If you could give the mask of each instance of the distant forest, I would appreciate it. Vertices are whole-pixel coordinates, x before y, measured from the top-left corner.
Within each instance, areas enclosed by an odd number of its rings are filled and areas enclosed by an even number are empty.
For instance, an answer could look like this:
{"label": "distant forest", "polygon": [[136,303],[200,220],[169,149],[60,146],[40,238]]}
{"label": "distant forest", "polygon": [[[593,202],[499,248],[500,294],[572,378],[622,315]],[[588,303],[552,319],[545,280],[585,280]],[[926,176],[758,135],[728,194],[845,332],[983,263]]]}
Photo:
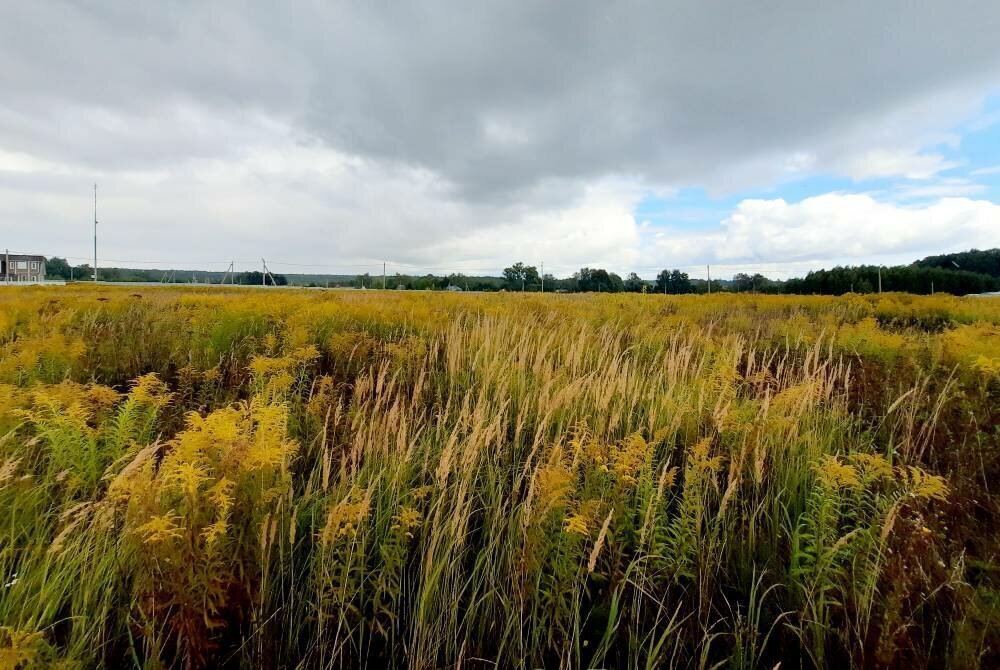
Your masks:
{"label": "distant forest", "polygon": [[[718,292],[750,292],[776,294],[816,294],[877,293],[881,274],[881,290],[925,294],[935,292],[962,295],[1000,290],[1000,249],[974,250],[927,257],[907,265],[881,266],[870,265],[837,267],[809,272],[805,277],[779,280],[756,274],[738,273],[728,280],[713,279],[710,286],[706,280],[694,278],[678,269],[664,269],[652,280],[643,279],[633,272],[624,277],[601,268],[584,267],[569,277],[557,278],[550,274],[540,275],[536,267],[517,262],[505,269],[502,276],[469,276],[458,273],[446,275],[380,275],[270,274],[266,276],[258,271],[231,274],[217,271],[155,270],[120,268],[100,268],[99,277],[102,281],[184,283],[231,283],[239,285],[286,285],[320,287],[383,288],[414,290],[526,291],[567,292],[651,292],[671,294]],[[85,280],[93,276],[90,265],[70,266],[65,259],[54,257],[47,261],[47,277],[71,280]]]}

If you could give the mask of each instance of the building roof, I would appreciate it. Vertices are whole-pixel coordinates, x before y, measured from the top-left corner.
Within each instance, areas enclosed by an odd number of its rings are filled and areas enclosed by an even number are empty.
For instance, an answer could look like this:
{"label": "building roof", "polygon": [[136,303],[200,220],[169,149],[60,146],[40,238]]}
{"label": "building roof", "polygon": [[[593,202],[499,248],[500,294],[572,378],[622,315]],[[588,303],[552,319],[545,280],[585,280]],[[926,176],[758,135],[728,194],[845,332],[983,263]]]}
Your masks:
{"label": "building roof", "polygon": [[45,261],[47,257],[40,255],[9,254],[0,253],[0,260],[5,260],[8,258],[12,261]]}

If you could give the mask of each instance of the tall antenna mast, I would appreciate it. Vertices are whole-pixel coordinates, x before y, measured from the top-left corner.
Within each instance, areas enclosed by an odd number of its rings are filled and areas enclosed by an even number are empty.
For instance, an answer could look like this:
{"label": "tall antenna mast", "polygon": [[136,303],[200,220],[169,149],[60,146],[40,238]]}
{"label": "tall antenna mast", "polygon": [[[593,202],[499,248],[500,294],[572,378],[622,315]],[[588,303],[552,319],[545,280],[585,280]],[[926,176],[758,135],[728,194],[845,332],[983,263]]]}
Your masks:
{"label": "tall antenna mast", "polygon": [[96,283],[98,280],[97,245],[97,226],[98,222],[97,215],[97,185],[95,182],[94,187],[94,282]]}

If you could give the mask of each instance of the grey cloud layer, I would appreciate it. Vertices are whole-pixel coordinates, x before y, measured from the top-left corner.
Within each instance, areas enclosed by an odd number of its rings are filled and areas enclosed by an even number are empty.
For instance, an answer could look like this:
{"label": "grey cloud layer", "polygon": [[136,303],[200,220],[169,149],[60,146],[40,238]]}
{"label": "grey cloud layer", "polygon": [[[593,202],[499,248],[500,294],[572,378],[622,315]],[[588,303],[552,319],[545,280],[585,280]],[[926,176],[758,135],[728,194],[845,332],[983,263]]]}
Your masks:
{"label": "grey cloud layer", "polygon": [[704,183],[732,165],[804,149],[826,151],[820,160],[842,160],[828,143],[933,90],[998,76],[1000,8],[996,3],[837,3],[817,11],[811,3],[540,3],[526,13],[522,3],[445,5],[421,4],[422,11],[388,20],[382,15],[353,16],[333,30],[323,60],[345,63],[324,74],[309,101],[308,126],[339,148],[432,166],[473,195],[519,186],[546,176],[587,177],[610,172],[641,175],[653,182]]}
{"label": "grey cloud layer", "polygon": [[105,3],[35,3],[7,9],[0,30],[0,84],[5,92],[0,127],[5,148],[47,152],[90,164],[125,165],[231,152],[252,139],[255,124],[271,118],[342,151],[420,166],[437,172],[471,198],[509,192],[551,177],[574,179],[612,173],[636,175],[653,183],[704,184],[733,166],[801,150],[825,152],[819,162],[841,160],[830,138],[847,135],[897,106],[947,87],[997,79],[1000,59],[1000,2],[906,2],[825,3],[627,2],[357,3],[301,3],[284,11],[223,3],[112,5]]}

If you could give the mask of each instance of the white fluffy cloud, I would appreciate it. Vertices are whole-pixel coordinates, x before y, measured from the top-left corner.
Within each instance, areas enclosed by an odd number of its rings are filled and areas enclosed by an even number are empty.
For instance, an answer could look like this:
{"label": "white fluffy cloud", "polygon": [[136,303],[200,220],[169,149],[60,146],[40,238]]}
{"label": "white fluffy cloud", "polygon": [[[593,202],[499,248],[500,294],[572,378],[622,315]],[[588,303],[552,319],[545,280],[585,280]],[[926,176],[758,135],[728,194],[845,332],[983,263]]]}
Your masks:
{"label": "white fluffy cloud", "polygon": [[[632,211],[646,192],[629,180],[606,179],[593,182],[548,182],[529,192],[517,203],[456,202],[449,186],[429,170],[347,155],[322,146],[274,142],[250,147],[235,161],[225,158],[188,160],[182,170],[120,170],[100,176],[100,257],[103,263],[144,267],[225,267],[233,259],[241,269],[258,266],[263,255],[277,271],[347,273],[381,271],[382,260],[389,260],[389,272],[436,272],[495,273],[517,258],[536,265],[549,260],[545,270],[565,274],[587,264],[625,268],[637,259],[641,241]],[[80,262],[88,259],[92,232],[92,174],[79,168],[35,160],[20,154],[0,153],[0,220],[37,220],[39,224],[5,229],[2,243],[17,251],[42,249],[45,254],[69,256]],[[23,196],[28,184],[34,197]]]}
{"label": "white fluffy cloud", "polygon": [[521,259],[536,266],[545,263],[545,271],[561,276],[569,274],[584,266],[606,267],[622,271],[632,269],[641,259],[642,239],[633,211],[643,192],[633,185],[612,181],[606,181],[586,187],[574,203],[566,207],[548,210],[527,212],[507,221],[498,221],[494,226],[472,229],[468,233],[424,247],[420,252],[428,258],[458,258],[471,259],[471,266],[459,264],[458,270],[469,266],[473,272],[477,269],[502,267],[513,259]]}
{"label": "white fluffy cloud", "polygon": [[908,262],[924,255],[975,247],[984,248],[1000,246],[1000,205],[988,201],[957,197],[911,206],[877,200],[870,195],[831,193],[790,203],[782,199],[742,201],[717,229],[704,234],[667,233],[653,242],[654,251],[647,259],[659,258],[662,264],[690,262],[680,259],[695,259],[738,268],[761,264],[789,272],[862,260],[889,262]]}
{"label": "white fluffy cloud", "polygon": [[936,154],[922,154],[914,150],[908,151],[878,149],[864,152],[849,158],[843,166],[843,171],[854,180],[900,176],[910,179],[928,179],[940,172],[955,165],[946,161],[943,156]]}
{"label": "white fluffy cloud", "polygon": [[[794,202],[777,199],[744,199],[714,227],[698,230],[670,228],[637,221],[633,211],[649,191],[627,178],[546,183],[514,204],[456,202],[448,185],[431,171],[346,155],[319,145],[288,144],[279,149],[268,143],[248,149],[236,163],[223,158],[188,160],[184,170],[119,171],[101,178],[101,256],[108,263],[163,267],[224,267],[233,259],[241,268],[255,267],[263,254],[279,272],[380,272],[382,259],[390,261],[390,272],[440,272],[494,273],[517,258],[563,275],[588,264],[652,277],[662,267],[716,265],[718,276],[753,268],[780,277],[831,264],[870,261],[907,262],[923,255],[967,248],[1000,246],[1000,205],[988,201],[939,195],[960,192],[968,183],[943,179],[910,189],[909,197],[923,199],[910,205],[896,191],[891,201],[864,194],[831,193]],[[88,173],[6,152],[0,158],[7,179],[0,183],[0,216],[4,220],[35,218],[39,225],[5,231],[4,244],[16,250],[34,249],[43,238],[46,253],[82,257],[88,255],[91,231]],[[11,197],[22,185],[16,177],[30,178],[36,198]]]}

